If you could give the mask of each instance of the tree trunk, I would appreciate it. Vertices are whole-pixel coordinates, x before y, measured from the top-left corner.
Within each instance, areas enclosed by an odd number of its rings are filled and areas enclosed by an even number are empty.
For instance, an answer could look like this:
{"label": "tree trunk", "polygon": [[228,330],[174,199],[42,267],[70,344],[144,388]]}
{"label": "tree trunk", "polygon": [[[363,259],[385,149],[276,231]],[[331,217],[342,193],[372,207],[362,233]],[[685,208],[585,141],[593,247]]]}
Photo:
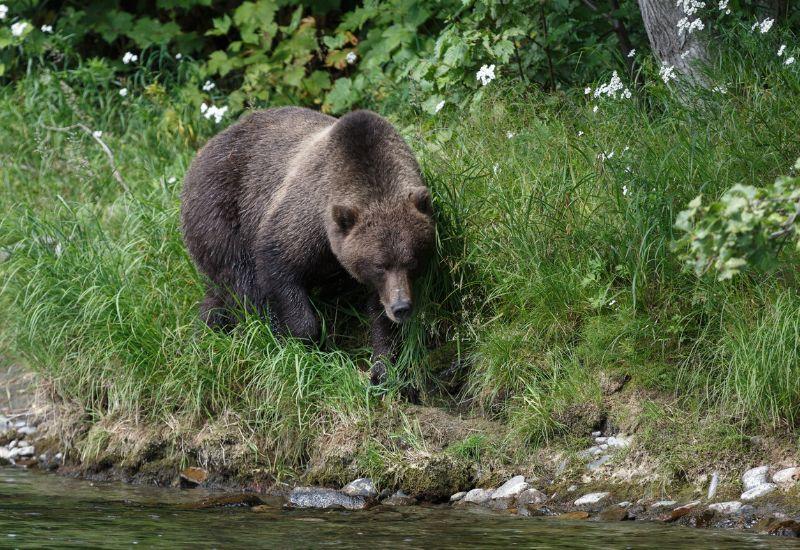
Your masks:
{"label": "tree trunk", "polygon": [[[686,32],[679,34],[677,25],[679,20],[687,16],[675,0],[638,0],[642,17],[652,50],[662,65],[675,67],[675,72],[692,81],[699,84],[704,84],[705,80],[699,66],[708,59],[705,44],[699,39],[697,30],[690,34]],[[697,13],[688,18],[692,20],[697,18]]]}

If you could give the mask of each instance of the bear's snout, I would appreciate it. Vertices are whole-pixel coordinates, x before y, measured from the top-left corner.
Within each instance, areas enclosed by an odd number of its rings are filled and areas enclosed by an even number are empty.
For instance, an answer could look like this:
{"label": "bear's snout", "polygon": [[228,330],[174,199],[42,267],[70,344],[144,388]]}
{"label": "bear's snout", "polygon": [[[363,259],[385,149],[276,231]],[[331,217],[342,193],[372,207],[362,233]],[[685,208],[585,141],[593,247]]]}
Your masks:
{"label": "bear's snout", "polygon": [[392,303],[391,308],[392,313],[396,320],[401,323],[406,321],[411,315],[412,309],[412,305],[411,301],[406,299],[402,299]]}

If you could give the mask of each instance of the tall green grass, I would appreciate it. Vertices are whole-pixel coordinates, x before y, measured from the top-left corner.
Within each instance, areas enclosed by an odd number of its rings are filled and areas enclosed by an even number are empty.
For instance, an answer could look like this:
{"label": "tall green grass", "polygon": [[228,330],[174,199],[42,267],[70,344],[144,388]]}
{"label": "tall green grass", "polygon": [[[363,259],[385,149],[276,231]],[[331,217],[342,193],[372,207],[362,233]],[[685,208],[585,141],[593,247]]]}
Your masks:
{"label": "tall green grass", "polygon": [[[799,409],[797,254],[785,250],[774,272],[749,272],[735,282],[721,283],[686,274],[671,247],[675,215],[698,193],[714,196],[736,183],[759,185],[787,171],[800,154],[795,135],[800,76],[742,37],[743,45],[711,69],[711,77],[728,91],[668,89],[653,81],[632,100],[602,101],[596,114],[580,91],[547,95],[493,84],[494,92],[475,113],[443,110],[435,119],[404,109],[389,113],[416,149],[436,200],[439,258],[418,289],[426,307],[406,332],[406,342],[389,386],[376,391],[367,387],[365,323],[346,301],[319,300],[330,338],[321,349],[275,340],[263,320],[249,319],[230,334],[214,333],[198,323],[196,313],[203,286],[180,241],[177,192],[195,149],[218,128],[184,105],[180,81],[162,89],[144,71],[126,99],[121,98],[93,64],[35,72],[0,93],[0,200],[3,206],[0,245],[8,258],[0,263],[1,338],[4,348],[42,374],[51,384],[54,394],[83,408],[92,423],[113,415],[164,424],[175,418],[198,423],[227,414],[268,443],[261,452],[276,467],[302,467],[313,439],[340,422],[368,424],[373,416],[391,408],[406,384],[422,389],[424,401],[484,414],[508,423],[510,444],[536,444],[588,428],[602,402],[597,372],[627,375],[643,389],[706,404],[752,427],[796,427]],[[102,131],[132,192],[126,195],[113,178],[103,152],[82,131],[52,131],[78,122]]]}

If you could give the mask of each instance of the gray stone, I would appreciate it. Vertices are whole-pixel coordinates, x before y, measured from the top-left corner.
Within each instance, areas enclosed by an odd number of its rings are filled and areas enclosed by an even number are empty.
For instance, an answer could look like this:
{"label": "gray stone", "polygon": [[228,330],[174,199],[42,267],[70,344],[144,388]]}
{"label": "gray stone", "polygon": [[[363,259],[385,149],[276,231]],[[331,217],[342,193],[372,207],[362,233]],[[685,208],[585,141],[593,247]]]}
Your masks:
{"label": "gray stone", "polygon": [[602,435],[602,432],[600,431],[595,431],[591,433],[592,437],[598,437]]}
{"label": "gray stone", "polygon": [[587,494],[577,499],[574,503],[577,506],[595,504],[600,502],[606,499],[610,496],[610,492],[596,492]]}
{"label": "gray stone", "polygon": [[573,492],[577,490],[579,488],[575,485],[571,485],[567,488],[567,492]]}
{"label": "gray stone", "polygon": [[297,487],[291,491],[289,498],[290,504],[296,507],[303,508],[341,508],[353,510],[362,509],[366,507],[366,499],[359,497],[352,497],[341,492],[333,489],[314,487]]}
{"label": "gray stone", "polygon": [[592,471],[596,470],[600,468],[612,459],[611,455],[603,455],[595,460],[587,464],[586,468]]}
{"label": "gray stone", "polygon": [[709,509],[721,514],[726,515],[730,515],[735,514],[740,511],[742,507],[742,503],[739,501],[728,501],[726,502],[716,503],[709,505]]}
{"label": "gray stone", "polygon": [[456,502],[461,500],[466,496],[467,492],[463,491],[451,495],[450,500],[451,503]]}
{"label": "gray stone", "polygon": [[495,490],[491,497],[493,500],[509,498],[515,497],[530,487],[529,485],[525,480],[524,476],[519,475],[511,478]]}
{"label": "gray stone", "polygon": [[623,501],[619,503],[618,502],[618,506],[623,508],[627,508],[631,506],[633,504],[629,501]]}
{"label": "gray stone", "polygon": [[33,426],[23,426],[16,431],[20,434],[25,435],[31,435],[37,432],[37,428]]}
{"label": "gray stone", "polygon": [[773,482],[781,486],[786,486],[784,487],[792,486],[800,480],[800,467],[791,467],[777,471],[772,477]]}
{"label": "gray stone", "polygon": [[595,439],[595,443],[600,444],[606,444],[608,440],[608,437],[596,437]]}
{"label": "gray stone", "polygon": [[606,442],[610,447],[615,448],[626,448],[630,446],[632,441],[632,438],[620,435],[609,437]]}
{"label": "gray stone", "polygon": [[536,505],[545,503],[548,499],[547,495],[542,492],[538,490],[533,488],[529,488],[519,494],[517,498],[517,505],[522,506],[530,504],[534,504]]}
{"label": "gray stone", "polygon": [[594,446],[587,449],[577,452],[577,456],[582,459],[586,459],[590,458],[594,456],[596,451],[602,452],[600,448],[596,446]]}
{"label": "gray stone", "polygon": [[660,501],[657,501],[650,505],[650,509],[655,509],[666,508],[671,507],[677,504],[677,502],[672,500],[664,500]]}
{"label": "gray stone", "polygon": [[31,445],[21,446],[14,450],[18,451],[18,456],[23,457],[27,457],[34,456],[35,452],[34,446]]}
{"label": "gray stone", "polygon": [[342,490],[343,493],[352,497],[375,498],[378,496],[378,492],[372,480],[368,478],[359,478],[346,485]]}
{"label": "gray stone", "polygon": [[718,472],[714,472],[712,475],[707,495],[707,498],[710,500],[714,498],[717,492],[719,481],[719,476]]}
{"label": "gray stone", "polygon": [[383,504],[389,506],[411,506],[417,504],[417,500],[413,497],[408,495],[401,490],[399,490],[394,494],[381,502]]}
{"label": "gray stone", "polygon": [[465,503],[482,504],[490,500],[494,491],[493,489],[483,489],[477,488],[471,490],[464,496],[463,501]]}
{"label": "gray stone", "polygon": [[742,481],[745,492],[757,487],[767,482],[767,477],[769,466],[759,466],[761,467],[752,468],[746,471],[742,476]]}
{"label": "gray stone", "polygon": [[749,501],[757,499],[762,497],[772,492],[777,489],[777,485],[773,483],[764,483],[742,493],[740,499],[744,501]]}

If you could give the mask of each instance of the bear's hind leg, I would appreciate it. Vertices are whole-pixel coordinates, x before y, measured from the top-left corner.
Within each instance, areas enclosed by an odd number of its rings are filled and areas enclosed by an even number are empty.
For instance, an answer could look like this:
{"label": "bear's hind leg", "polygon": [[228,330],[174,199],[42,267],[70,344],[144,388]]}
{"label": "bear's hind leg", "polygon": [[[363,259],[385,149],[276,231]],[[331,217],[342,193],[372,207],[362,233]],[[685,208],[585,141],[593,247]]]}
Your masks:
{"label": "bear's hind leg", "polygon": [[320,326],[310,302],[308,294],[305,288],[297,284],[291,283],[286,283],[273,287],[267,294],[273,328],[277,334],[291,336],[308,342],[319,343],[321,334]]}

